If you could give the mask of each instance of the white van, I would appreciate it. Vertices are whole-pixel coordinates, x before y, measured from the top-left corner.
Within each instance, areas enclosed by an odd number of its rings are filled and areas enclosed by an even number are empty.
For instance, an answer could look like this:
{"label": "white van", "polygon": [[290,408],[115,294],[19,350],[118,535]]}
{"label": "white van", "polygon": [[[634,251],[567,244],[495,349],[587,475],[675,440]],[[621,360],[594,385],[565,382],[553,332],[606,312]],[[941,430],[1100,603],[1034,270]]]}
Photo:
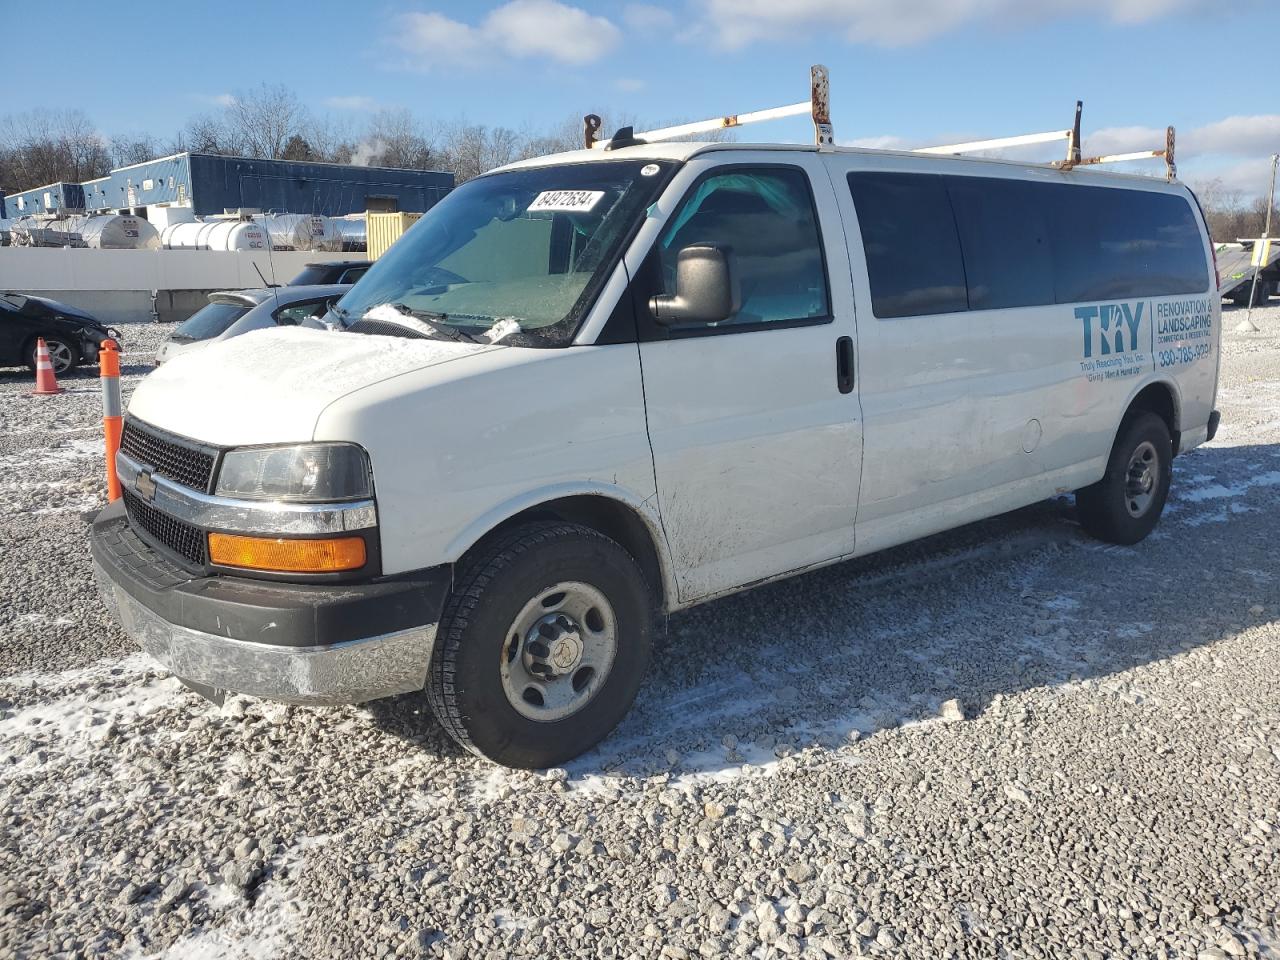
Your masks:
{"label": "white van", "polygon": [[1191,191],[1159,179],[986,160],[814,147],[615,142],[612,147],[523,161],[463,184],[425,215],[339,302],[329,331],[294,328],[255,332],[173,360],[144,380],[133,395],[117,465],[126,495],[95,521],[92,546],[105,597],[143,649],[209,696],[228,690],[298,703],[336,704],[424,690],[442,725],[468,749],[506,765],[540,768],[580,754],[608,733],[626,713],[644,674],[657,615],[1074,491],[1083,528],[1110,543],[1136,544],[1156,526],[1169,491],[1172,458],[1214,435],[1220,313],[1210,239]]}

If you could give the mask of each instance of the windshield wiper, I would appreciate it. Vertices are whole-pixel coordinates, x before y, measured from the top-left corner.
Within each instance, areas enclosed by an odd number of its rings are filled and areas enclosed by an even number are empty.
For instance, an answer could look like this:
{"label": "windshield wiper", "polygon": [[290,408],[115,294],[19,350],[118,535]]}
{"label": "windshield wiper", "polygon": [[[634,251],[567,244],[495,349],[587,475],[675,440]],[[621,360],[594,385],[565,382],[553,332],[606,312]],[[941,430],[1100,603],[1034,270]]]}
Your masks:
{"label": "windshield wiper", "polygon": [[446,313],[418,310],[410,307],[403,303],[393,303],[388,305],[403,314],[421,322],[433,331],[455,342],[466,342],[480,344],[487,343],[459,329],[450,326],[443,322],[449,318]]}

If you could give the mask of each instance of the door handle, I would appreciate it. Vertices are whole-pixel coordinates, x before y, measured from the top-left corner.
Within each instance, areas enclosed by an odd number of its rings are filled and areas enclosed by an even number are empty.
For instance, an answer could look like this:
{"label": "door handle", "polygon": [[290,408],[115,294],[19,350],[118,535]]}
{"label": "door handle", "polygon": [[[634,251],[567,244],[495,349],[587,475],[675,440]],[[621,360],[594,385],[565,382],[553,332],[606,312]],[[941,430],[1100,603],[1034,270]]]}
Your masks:
{"label": "door handle", "polygon": [[851,393],[854,387],[854,350],[852,338],[848,336],[843,336],[837,339],[836,348],[837,370],[837,379],[839,390],[842,394]]}

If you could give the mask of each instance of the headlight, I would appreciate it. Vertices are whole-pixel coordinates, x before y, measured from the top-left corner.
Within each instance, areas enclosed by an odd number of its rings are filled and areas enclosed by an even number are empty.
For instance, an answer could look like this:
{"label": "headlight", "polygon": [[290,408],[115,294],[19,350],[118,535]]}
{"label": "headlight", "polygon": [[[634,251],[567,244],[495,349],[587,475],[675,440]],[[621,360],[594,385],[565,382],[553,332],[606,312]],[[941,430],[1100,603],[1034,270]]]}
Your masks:
{"label": "headlight", "polygon": [[365,499],[373,495],[368,455],[357,445],[341,443],[325,443],[233,450],[224,455],[216,486],[217,495],[250,499],[323,502]]}

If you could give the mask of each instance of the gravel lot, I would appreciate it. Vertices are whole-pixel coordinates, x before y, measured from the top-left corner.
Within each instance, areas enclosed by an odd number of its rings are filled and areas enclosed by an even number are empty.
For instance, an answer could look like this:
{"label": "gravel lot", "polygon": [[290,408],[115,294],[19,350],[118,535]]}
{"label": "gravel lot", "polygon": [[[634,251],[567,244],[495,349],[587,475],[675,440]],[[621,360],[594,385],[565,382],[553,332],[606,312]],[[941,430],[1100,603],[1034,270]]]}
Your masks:
{"label": "gravel lot", "polygon": [[[632,717],[601,748],[563,770],[524,775],[486,766],[453,746],[414,697],[329,712],[234,698],[218,710],[147,665],[99,608],[88,567],[85,523],[101,502],[100,404],[94,376],[66,377],[61,398],[28,398],[29,376],[0,371],[0,957],[494,957],[1215,957],[1280,955],[1280,573],[1274,559],[1280,519],[1280,307],[1254,312],[1263,334],[1231,333],[1243,311],[1226,311],[1220,434],[1213,444],[1176,461],[1173,496],[1157,534],[1136,548],[1103,547],[1080,534],[1065,499],[674,616]],[[126,329],[126,388],[142,374],[161,329]]]}

